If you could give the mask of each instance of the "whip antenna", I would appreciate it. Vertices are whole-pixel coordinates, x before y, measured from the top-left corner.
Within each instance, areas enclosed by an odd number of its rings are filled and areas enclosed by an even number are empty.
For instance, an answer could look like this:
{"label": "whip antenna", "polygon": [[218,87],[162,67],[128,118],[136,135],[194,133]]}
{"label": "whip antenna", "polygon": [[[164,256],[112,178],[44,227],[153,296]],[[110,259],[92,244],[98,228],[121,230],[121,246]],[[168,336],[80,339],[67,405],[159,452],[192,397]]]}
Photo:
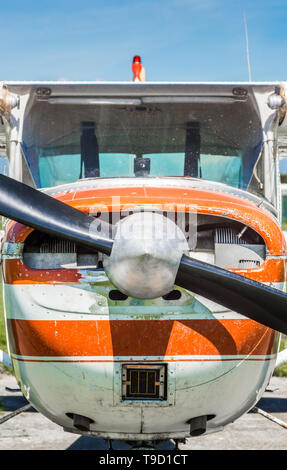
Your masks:
{"label": "whip antenna", "polygon": [[247,23],[246,18],[246,14],[244,10],[244,15],[243,13],[244,19],[245,33],[246,45],[246,49],[247,59],[248,67],[249,81],[251,81],[251,71],[250,62],[249,51],[248,36]]}

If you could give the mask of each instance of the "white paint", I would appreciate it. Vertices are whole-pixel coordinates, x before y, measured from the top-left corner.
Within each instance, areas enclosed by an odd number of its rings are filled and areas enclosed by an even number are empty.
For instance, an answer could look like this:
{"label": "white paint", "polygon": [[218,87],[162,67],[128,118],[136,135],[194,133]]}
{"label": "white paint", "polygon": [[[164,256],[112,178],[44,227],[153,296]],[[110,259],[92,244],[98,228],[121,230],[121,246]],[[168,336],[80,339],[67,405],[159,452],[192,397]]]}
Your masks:
{"label": "white paint", "polygon": [[147,434],[153,435],[157,434],[157,438],[185,436],[189,434],[189,427],[185,422],[193,417],[203,415],[217,415],[207,424],[209,432],[232,421],[253,407],[265,390],[274,366],[274,361],[236,361],[212,363],[194,362],[181,362],[168,367],[168,383],[170,383],[167,402],[147,401],[121,401],[121,364],[109,363],[51,363],[23,362],[13,359],[17,378],[24,383],[31,383],[30,401],[36,408],[51,420],[66,428],[72,428],[72,421],[65,414],[72,412],[93,418],[95,422],[91,427],[91,431],[97,436],[126,439],[128,434],[137,440]]}
{"label": "white paint", "polygon": [[[118,319],[129,320],[144,320],[152,315],[155,320],[214,319],[247,319],[247,317],[227,309],[203,297],[181,289],[182,297],[179,301],[165,301],[161,298],[148,301],[139,301],[136,306],[131,300],[120,302],[110,302],[107,298],[111,286],[101,283],[92,287],[86,282],[70,284],[36,284],[32,285],[3,284],[3,291],[6,304],[6,316],[10,319],[43,320],[114,320]],[[285,283],[272,283],[272,287],[282,290]]]}
{"label": "white paint", "polygon": [[168,355],[162,356],[92,356],[27,356],[12,354],[13,359],[36,362],[44,361],[45,362],[88,362],[127,362],[132,361],[136,362],[147,361],[164,361],[168,362],[185,361],[189,361],[193,362],[198,361],[204,362],[206,361],[213,362],[213,361],[222,362],[228,360],[232,361],[253,360],[272,360],[276,359],[276,354],[262,355],[244,354],[246,355],[180,355],[172,356]]}

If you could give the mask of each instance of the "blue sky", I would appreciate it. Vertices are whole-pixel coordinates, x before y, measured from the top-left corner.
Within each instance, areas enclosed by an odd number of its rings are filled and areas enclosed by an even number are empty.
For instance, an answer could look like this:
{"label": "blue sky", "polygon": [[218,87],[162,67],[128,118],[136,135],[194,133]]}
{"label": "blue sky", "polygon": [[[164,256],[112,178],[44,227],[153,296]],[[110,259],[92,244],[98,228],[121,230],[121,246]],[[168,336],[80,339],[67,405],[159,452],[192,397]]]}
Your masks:
{"label": "blue sky", "polygon": [[287,0],[142,0],[91,0],[25,1],[1,2],[1,71],[0,80],[132,80],[131,63],[133,55],[140,54],[146,70],[146,78],[150,81],[248,81],[248,73],[243,15],[246,11],[252,79],[258,81],[287,80]]}

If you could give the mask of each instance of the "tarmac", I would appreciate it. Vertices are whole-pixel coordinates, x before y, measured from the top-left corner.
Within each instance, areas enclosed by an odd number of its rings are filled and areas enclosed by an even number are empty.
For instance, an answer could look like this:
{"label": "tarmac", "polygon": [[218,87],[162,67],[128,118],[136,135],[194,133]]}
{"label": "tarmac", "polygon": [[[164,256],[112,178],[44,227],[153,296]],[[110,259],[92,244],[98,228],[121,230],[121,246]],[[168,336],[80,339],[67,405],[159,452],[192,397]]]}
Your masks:
{"label": "tarmac", "polygon": [[[250,412],[244,415],[234,422],[228,425],[220,432],[187,439],[185,444],[179,444],[179,450],[287,450],[287,378],[272,377],[270,382],[263,396],[256,406],[260,412]],[[86,437],[66,432],[60,427],[46,418],[35,410],[31,408],[0,424],[0,450],[108,450],[108,443],[102,439]],[[19,389],[14,376],[6,374],[0,374],[0,408],[5,410],[0,412],[0,420],[16,410],[23,407],[28,403]],[[158,445],[157,450],[174,450],[174,445],[172,441],[167,441]],[[128,450],[129,446],[119,441],[112,441],[113,450]],[[262,414],[260,410],[280,421],[274,422]]]}

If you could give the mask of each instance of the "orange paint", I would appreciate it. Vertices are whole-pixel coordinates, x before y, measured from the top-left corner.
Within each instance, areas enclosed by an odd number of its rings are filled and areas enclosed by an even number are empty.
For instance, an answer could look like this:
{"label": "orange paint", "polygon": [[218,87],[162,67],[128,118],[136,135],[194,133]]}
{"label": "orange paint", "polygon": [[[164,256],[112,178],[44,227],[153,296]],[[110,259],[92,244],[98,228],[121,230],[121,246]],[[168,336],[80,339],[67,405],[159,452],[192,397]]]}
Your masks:
{"label": "orange paint", "polygon": [[[60,200],[85,212],[94,213],[112,211],[122,211],[132,207],[145,205],[156,206],[162,210],[171,211],[187,211],[227,217],[231,219],[241,221],[255,230],[261,235],[265,242],[270,255],[286,255],[286,243],[282,231],[274,219],[264,210],[251,202],[233,195],[208,190],[190,189],[186,188],[154,187],[138,186],[140,187],[103,188],[75,190],[64,193],[59,193],[54,196]],[[4,264],[4,278],[7,283],[29,284],[40,283],[77,282],[81,275],[75,270],[58,269],[54,270],[35,270],[27,267],[19,260],[6,260]],[[283,282],[285,278],[285,259],[268,259],[259,267],[246,270],[234,269],[233,271],[260,282]],[[24,242],[27,236],[31,233],[32,229],[15,222],[10,222],[6,232],[6,241],[15,242]]]}
{"label": "orange paint", "polygon": [[66,321],[52,320],[24,320],[8,319],[8,328],[12,353],[23,356],[52,357],[74,356],[78,357],[93,356],[127,356],[131,359],[137,356],[219,356],[231,356],[254,355],[270,355],[273,351],[274,331],[249,319],[233,320],[163,320],[159,321],[149,320],[92,320],[70,320]]}
{"label": "orange paint", "polygon": [[[240,197],[214,191],[184,188],[160,187],[143,187],[103,188],[77,190],[66,193],[57,193],[55,197],[70,205],[83,211],[92,213],[123,210],[137,206],[156,206],[162,210],[170,210],[187,211],[227,217],[244,223],[255,230],[262,236],[271,255],[280,255],[287,254],[286,242],[283,234],[277,222],[266,211],[255,204]],[[7,235],[7,241],[24,241],[31,231],[20,224],[14,223],[9,228]]]}
{"label": "orange paint", "polygon": [[[7,259],[3,261],[3,278],[5,283],[10,284],[40,284],[77,283],[82,278],[82,274],[76,269],[33,269],[24,264],[20,259]],[[242,275],[258,282],[284,282],[285,270],[285,260],[281,259],[271,259],[265,261],[259,268],[245,270],[235,269],[229,270]]]}
{"label": "orange paint", "polygon": [[[130,361],[139,356],[166,357],[193,356],[198,356],[198,360],[204,360],[205,356],[218,361],[218,356],[230,356],[234,359],[239,356],[264,356],[273,353],[275,334],[272,330],[249,319],[233,320],[162,320],[158,321],[146,320],[100,320],[92,321],[19,320],[11,319],[7,322],[12,353],[36,360],[45,357],[56,357],[58,361],[67,356],[80,360],[86,356],[101,361],[103,356],[113,357],[126,356]],[[141,186],[134,188],[105,188],[86,190],[77,190],[54,196],[68,204],[88,213],[120,211],[137,206],[150,205],[168,211],[187,211],[220,216],[243,222],[259,233],[265,241],[268,253],[275,256],[286,254],[286,243],[280,227],[268,213],[251,202],[228,194],[204,190],[181,188],[162,188]],[[3,264],[4,282],[10,284],[77,283],[82,275],[75,269],[36,270],[28,267],[19,259],[6,259]],[[285,278],[285,259],[267,259],[261,266],[253,269],[233,271],[260,282],[283,282]],[[18,223],[10,222],[6,234],[6,241],[23,243],[32,230]]]}
{"label": "orange paint", "polygon": [[73,283],[78,282],[82,275],[75,269],[48,269],[44,270],[38,269],[33,269],[24,264],[20,259],[8,259],[3,261],[3,279],[6,284],[42,284]]}

